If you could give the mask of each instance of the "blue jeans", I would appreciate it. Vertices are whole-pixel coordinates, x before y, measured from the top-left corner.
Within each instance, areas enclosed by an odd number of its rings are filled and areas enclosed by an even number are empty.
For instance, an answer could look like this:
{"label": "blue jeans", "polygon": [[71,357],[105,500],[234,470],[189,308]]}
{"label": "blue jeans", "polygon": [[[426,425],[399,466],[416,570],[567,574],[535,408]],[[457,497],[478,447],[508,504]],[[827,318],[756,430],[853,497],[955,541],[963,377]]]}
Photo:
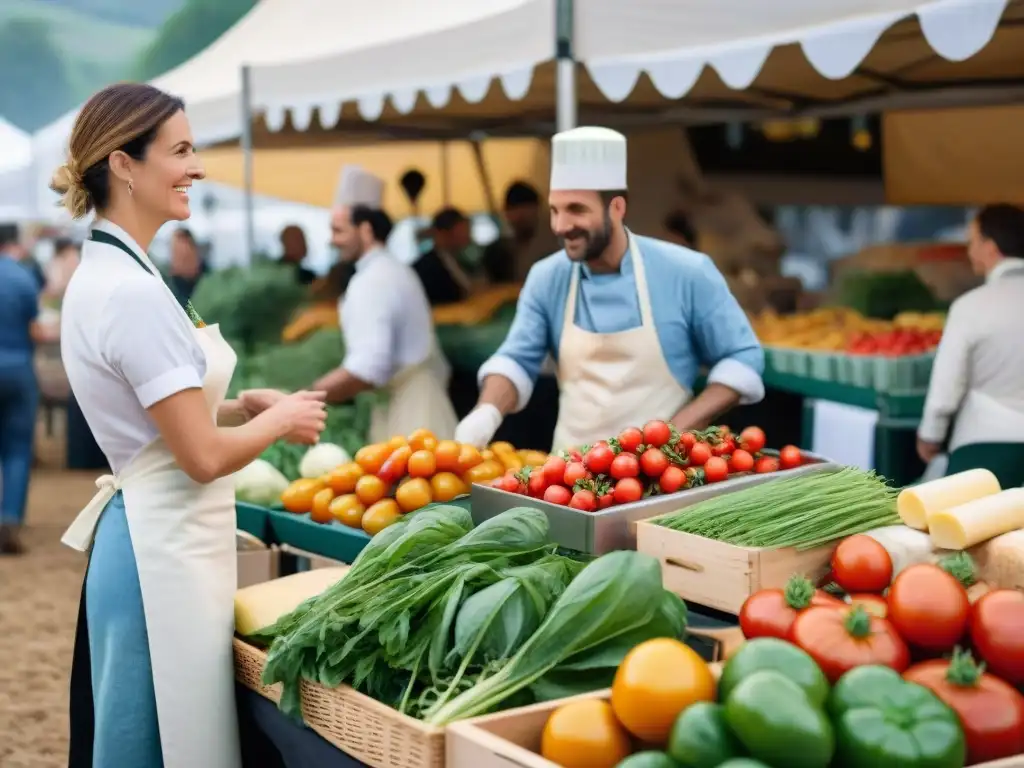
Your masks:
{"label": "blue jeans", "polygon": [[39,393],[33,366],[30,361],[27,365],[0,366],[0,524],[21,524],[24,518],[33,456],[33,445]]}

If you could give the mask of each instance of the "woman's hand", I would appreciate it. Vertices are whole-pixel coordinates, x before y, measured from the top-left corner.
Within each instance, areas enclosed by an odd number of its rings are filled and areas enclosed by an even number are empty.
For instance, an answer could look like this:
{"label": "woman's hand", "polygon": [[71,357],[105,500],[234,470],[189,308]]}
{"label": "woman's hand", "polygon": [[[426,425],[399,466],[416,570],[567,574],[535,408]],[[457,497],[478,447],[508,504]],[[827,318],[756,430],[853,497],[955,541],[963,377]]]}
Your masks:
{"label": "woman's hand", "polygon": [[326,393],[322,391],[302,391],[289,395],[278,394],[282,396],[266,410],[267,415],[273,417],[279,426],[283,439],[296,444],[311,445],[316,444],[326,424],[326,408],[325,401]]}
{"label": "woman's hand", "polygon": [[253,389],[241,392],[238,397],[238,402],[247,420],[251,419],[273,406],[287,397],[287,393],[272,389]]}

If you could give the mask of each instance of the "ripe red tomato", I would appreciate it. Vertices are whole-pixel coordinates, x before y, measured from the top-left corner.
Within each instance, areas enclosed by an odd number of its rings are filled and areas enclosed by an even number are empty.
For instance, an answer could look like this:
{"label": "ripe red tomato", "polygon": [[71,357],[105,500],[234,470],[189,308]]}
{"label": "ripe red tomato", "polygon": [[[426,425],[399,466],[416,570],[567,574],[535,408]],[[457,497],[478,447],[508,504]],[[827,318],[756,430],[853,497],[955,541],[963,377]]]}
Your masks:
{"label": "ripe red tomato", "polygon": [[697,442],[688,450],[688,459],[691,466],[703,466],[712,455],[711,449],[708,444],[701,442]]}
{"label": "ripe red tomato", "polygon": [[862,606],[849,607],[810,607],[798,615],[790,630],[789,640],[812,656],[832,684],[846,672],[857,666],[876,664],[889,667],[902,673],[909,665],[909,650],[889,620],[871,616]]}
{"label": "ripe red tomato", "polygon": [[762,450],[766,443],[766,437],[764,432],[760,427],[753,426],[745,428],[740,434],[739,439],[739,444],[742,448],[751,453],[756,453]]}
{"label": "ripe red tomato", "polygon": [[534,470],[530,474],[527,484],[527,491],[529,496],[536,498],[541,498],[547,488],[550,484],[543,472]]}
{"label": "ripe red tomato", "polygon": [[643,432],[639,428],[633,427],[629,427],[621,432],[617,439],[622,452],[635,453],[644,440]]}
{"label": "ripe red tomato", "polygon": [[724,481],[729,477],[728,465],[725,459],[717,456],[711,456],[703,465],[705,480],[706,483],[712,483]]}
{"label": "ripe red tomato", "polygon": [[666,422],[659,420],[652,420],[643,426],[643,442],[648,445],[661,448],[660,447],[666,444],[670,441],[672,435],[670,426]]}
{"label": "ripe red tomato", "polygon": [[567,464],[563,477],[563,484],[569,488],[573,488],[579,480],[590,479],[590,474],[586,468],[582,461],[570,461]]}
{"label": "ripe red tomato", "polygon": [[803,461],[802,453],[798,447],[791,445],[787,445],[780,450],[779,459],[779,467],[784,470],[798,467],[802,465]]}
{"label": "ripe red tomato", "polygon": [[813,606],[842,607],[843,602],[822,590],[816,590],[810,580],[798,575],[792,577],[784,589],[762,589],[749,596],[742,605],[739,614],[739,623],[745,638],[772,637],[787,640],[792,626],[799,613]]}
{"label": "ripe red tomato", "polygon": [[977,601],[972,608],[970,619],[970,635],[974,646],[990,672],[1014,685],[1024,685],[1024,593],[1013,589],[1001,589],[986,594]]}
{"label": "ripe red tomato", "polygon": [[573,448],[566,451],[566,461],[569,462],[575,461],[582,462],[583,458],[582,454],[580,450],[576,448]]}
{"label": "ripe red tomato", "polygon": [[519,479],[513,471],[509,470],[505,475],[496,479],[491,483],[492,487],[498,488],[504,491],[514,493],[522,493],[522,485]]}
{"label": "ripe red tomato", "polygon": [[567,505],[572,497],[572,493],[567,487],[560,485],[554,484],[547,487],[543,493],[543,500],[553,504],[562,505]]}
{"label": "ripe red tomato", "polygon": [[983,673],[974,662],[969,652],[957,652],[951,660],[929,660],[911,667],[903,675],[906,680],[925,686],[931,690],[958,715],[963,728],[967,746],[967,765],[985,763],[1024,753],[1024,696],[1008,683],[994,675]]}
{"label": "ripe red tomato", "polygon": [[617,480],[625,478],[629,478],[636,477],[639,473],[640,467],[638,458],[632,454],[621,453],[614,458],[610,468],[610,475]]}
{"label": "ripe red tomato", "polygon": [[643,495],[643,487],[639,480],[634,477],[627,477],[619,480],[615,485],[613,491],[614,499],[616,504],[624,504],[639,501]]}
{"label": "ripe red tomato", "polygon": [[613,493],[611,491],[602,494],[598,498],[598,509],[605,509],[613,505],[615,501]]}
{"label": "ripe red tomato", "polygon": [[764,456],[757,459],[754,466],[754,470],[756,474],[771,473],[779,470],[779,461],[773,457]]}
{"label": "ripe red tomato", "polygon": [[750,472],[754,466],[754,460],[751,454],[746,450],[741,448],[734,451],[728,461],[729,473]]}
{"label": "ripe red tomato", "polygon": [[658,448],[650,447],[640,456],[640,467],[644,474],[651,478],[655,479],[660,478],[669,465],[668,457]]}
{"label": "ripe red tomato", "polygon": [[597,507],[597,500],[594,493],[589,490],[579,490],[574,493],[569,503],[569,507],[583,511],[590,512],[594,511]]}
{"label": "ripe red tomato", "polygon": [[534,473],[541,472],[548,484],[561,483],[564,477],[567,463],[564,458],[557,456],[550,456],[540,470],[533,470]]}
{"label": "ripe red tomato", "polygon": [[684,450],[689,451],[698,441],[697,435],[691,431],[688,431],[681,434],[679,441],[679,445],[683,447]]}
{"label": "ripe red tomato", "polygon": [[900,572],[893,581],[888,593],[889,619],[907,643],[925,651],[942,653],[950,650],[960,642],[967,630],[970,611],[970,605],[966,591],[959,581],[936,564],[916,564]]}
{"label": "ripe red tomato", "polygon": [[869,536],[861,534],[845,538],[836,548],[830,561],[834,580],[846,593],[882,593],[890,584],[892,579],[893,565],[889,553],[879,542]]}
{"label": "ripe red tomato", "polygon": [[673,465],[667,467],[661,475],[659,479],[659,487],[662,492],[668,494],[675,493],[685,488],[687,479],[685,472],[682,468]]}
{"label": "ripe red tomato", "polygon": [[608,472],[615,457],[615,455],[611,448],[605,443],[599,443],[591,447],[584,456],[584,464],[587,469],[594,474],[604,474]]}
{"label": "ripe red tomato", "polygon": [[720,441],[712,446],[712,453],[714,456],[727,457],[735,450],[735,444],[731,437]]}

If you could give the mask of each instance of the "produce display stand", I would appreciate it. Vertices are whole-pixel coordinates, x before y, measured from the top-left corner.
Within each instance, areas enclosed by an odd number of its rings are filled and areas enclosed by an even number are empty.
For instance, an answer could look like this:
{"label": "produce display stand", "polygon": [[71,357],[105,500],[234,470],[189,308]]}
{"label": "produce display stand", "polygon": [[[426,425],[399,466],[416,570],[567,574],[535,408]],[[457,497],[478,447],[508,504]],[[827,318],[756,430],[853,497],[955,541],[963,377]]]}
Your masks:
{"label": "produce display stand", "polygon": [[269,523],[270,509],[245,502],[236,501],[236,528],[249,534],[262,541],[267,542],[269,531]]}

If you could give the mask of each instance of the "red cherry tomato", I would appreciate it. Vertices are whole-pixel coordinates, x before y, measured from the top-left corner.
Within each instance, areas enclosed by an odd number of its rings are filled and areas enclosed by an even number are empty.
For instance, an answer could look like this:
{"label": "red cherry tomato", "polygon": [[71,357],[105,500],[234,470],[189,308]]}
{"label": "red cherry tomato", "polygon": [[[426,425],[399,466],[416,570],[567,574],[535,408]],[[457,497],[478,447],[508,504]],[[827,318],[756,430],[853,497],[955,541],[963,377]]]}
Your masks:
{"label": "red cherry tomato", "polygon": [[659,486],[662,492],[668,494],[675,493],[684,488],[687,480],[685,472],[682,468],[673,465],[666,468],[659,478]]}
{"label": "red cherry tomato", "polygon": [[562,505],[568,505],[572,496],[572,492],[567,488],[561,485],[551,485],[544,490],[543,495],[543,500],[553,504]]}
{"label": "red cherry tomato", "polygon": [[736,449],[729,459],[728,464],[730,473],[750,472],[754,466],[754,459],[748,451],[743,449]]}
{"label": "red cherry tomato", "polygon": [[711,483],[720,482],[728,478],[728,465],[724,458],[712,456],[703,465],[705,480],[706,483]]}
{"label": "red cherry tomato", "polygon": [[564,477],[567,463],[566,460],[558,456],[550,456],[540,470],[533,470],[534,473],[541,472],[548,484],[561,483]]}
{"label": "red cherry tomato", "polygon": [[803,462],[803,457],[799,448],[792,445],[787,445],[780,450],[779,459],[779,467],[784,470],[795,468],[801,466]]}
{"label": "red cherry tomato", "polygon": [[688,455],[689,462],[691,466],[703,466],[712,455],[711,447],[705,443],[699,442],[693,445],[689,450]]}
{"label": "red cherry tomato", "polygon": [[536,498],[541,498],[549,485],[544,473],[539,471],[533,471],[530,475],[527,484],[527,491],[529,496]]}
{"label": "red cherry tomato", "polygon": [[656,447],[660,447],[668,443],[671,438],[671,428],[666,422],[659,420],[653,420],[644,425],[643,432],[643,442],[648,445]]}
{"label": "red cherry tomato", "polygon": [[607,492],[598,497],[598,509],[605,509],[613,505],[615,502],[614,496],[612,492]]}
{"label": "red cherry tomato", "polygon": [[867,535],[859,534],[847,538],[840,542],[832,556],[831,565],[834,580],[847,594],[862,593],[881,593],[890,585],[893,573],[893,565],[889,553],[878,541]]}
{"label": "red cherry tomato", "polygon": [[754,470],[756,474],[771,473],[779,470],[779,461],[773,457],[764,456],[757,459],[754,466]]}
{"label": "red cherry tomato", "polygon": [[575,491],[568,505],[572,508],[587,512],[593,512],[597,507],[597,502],[594,492],[587,490]]}
{"label": "red cherry tomato", "polygon": [[618,442],[622,452],[635,453],[644,440],[643,432],[639,428],[631,427],[622,431],[618,437]]}
{"label": "red cherry tomato", "polygon": [[641,469],[645,475],[653,479],[659,478],[669,466],[669,462],[667,456],[658,448],[650,447],[640,456],[640,465]]}
{"label": "red cherry tomato", "polygon": [[521,483],[513,471],[510,470],[503,476],[492,481],[491,485],[504,491],[514,493],[521,493]]}
{"label": "red cherry tomato", "polygon": [[590,474],[586,468],[582,461],[570,461],[567,464],[563,477],[563,484],[569,488],[573,488],[579,480],[590,479]]}
{"label": "red cherry tomato", "polygon": [[697,436],[692,432],[683,432],[678,443],[688,452],[698,441]]}
{"label": "red cherry tomato", "polygon": [[613,459],[610,469],[610,475],[617,480],[635,477],[639,474],[640,468],[638,458],[632,454],[621,453]]}
{"label": "red cherry tomato", "polygon": [[643,487],[639,480],[634,477],[628,477],[618,480],[613,491],[615,504],[624,504],[639,501],[643,495]]}
{"label": "red cherry tomato", "polygon": [[756,453],[762,450],[766,443],[766,437],[764,432],[760,427],[752,426],[744,429],[740,434],[739,439],[739,443],[742,448],[751,453]]}
{"label": "red cherry tomato", "polygon": [[584,464],[587,469],[594,474],[604,474],[608,472],[615,457],[615,455],[610,447],[605,443],[599,443],[591,447],[584,456]]}

